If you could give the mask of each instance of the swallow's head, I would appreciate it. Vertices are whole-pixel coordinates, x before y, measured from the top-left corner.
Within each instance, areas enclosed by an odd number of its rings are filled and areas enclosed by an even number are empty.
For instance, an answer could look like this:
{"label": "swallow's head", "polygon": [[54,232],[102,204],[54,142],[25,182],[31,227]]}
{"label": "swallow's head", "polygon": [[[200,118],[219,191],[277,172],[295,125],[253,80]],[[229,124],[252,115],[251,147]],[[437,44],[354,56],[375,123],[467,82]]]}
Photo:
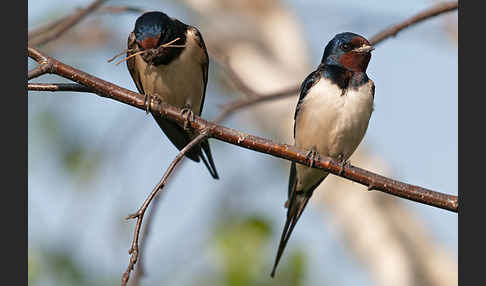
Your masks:
{"label": "swallow's head", "polygon": [[350,32],[347,32],[338,34],[327,44],[321,62],[321,64],[338,66],[354,72],[365,72],[371,57],[371,51],[374,49],[366,38]]}
{"label": "swallow's head", "polygon": [[[178,40],[172,43],[172,45],[184,45],[186,39],[185,35],[186,25],[178,20],[171,18],[162,12],[154,11],[142,14],[136,21],[134,31],[136,42],[140,50],[149,50],[157,48],[161,45],[168,43],[178,38]],[[159,52],[156,57],[158,62],[163,62],[169,58],[176,56],[181,52],[182,48],[168,47]],[[150,54],[143,54],[144,58]]]}

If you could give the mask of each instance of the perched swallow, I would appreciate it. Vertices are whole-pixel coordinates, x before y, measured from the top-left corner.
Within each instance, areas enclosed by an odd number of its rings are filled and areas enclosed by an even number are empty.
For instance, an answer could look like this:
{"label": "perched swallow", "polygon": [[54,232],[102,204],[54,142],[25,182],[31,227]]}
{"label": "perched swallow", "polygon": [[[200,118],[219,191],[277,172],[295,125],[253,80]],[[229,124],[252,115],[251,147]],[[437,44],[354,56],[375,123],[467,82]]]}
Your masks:
{"label": "perched swallow", "polygon": [[[183,23],[177,19],[171,18],[161,12],[147,12],[140,16],[136,21],[134,29],[130,34],[128,38],[127,67],[140,93],[158,98],[191,114],[201,115],[203,107],[208,78],[208,54],[201,34],[197,28]],[[152,114],[157,123],[174,145],[180,150],[184,147],[197,135],[173,122]],[[204,140],[200,145],[193,148],[185,155],[196,162],[203,161],[214,180],[219,178],[211,153],[208,141]],[[132,56],[142,51],[146,52]]]}
{"label": "perched swallow", "polygon": [[[341,161],[343,168],[346,161],[353,153],[363,138],[367,128],[372,113],[375,87],[373,81],[367,77],[366,71],[373,48],[366,38],[353,33],[347,32],[338,34],[327,44],[320,65],[304,81],[301,86],[299,98],[294,117],[294,133],[295,145],[302,149],[310,150],[307,157],[312,160],[318,155],[328,156]],[[293,162],[290,169],[287,208],[287,216],[271,277],[274,277],[276,268],[290,236],[295,226],[313,193],[314,189],[328,176],[328,172]]]}

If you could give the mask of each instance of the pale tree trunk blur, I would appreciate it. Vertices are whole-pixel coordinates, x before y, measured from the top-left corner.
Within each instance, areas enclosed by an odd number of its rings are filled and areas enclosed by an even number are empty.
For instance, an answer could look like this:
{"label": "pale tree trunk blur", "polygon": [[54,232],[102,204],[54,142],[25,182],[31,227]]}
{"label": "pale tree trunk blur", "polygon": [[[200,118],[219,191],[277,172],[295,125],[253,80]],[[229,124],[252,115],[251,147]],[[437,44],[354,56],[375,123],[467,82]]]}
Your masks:
{"label": "pale tree trunk blur", "polygon": [[[401,200],[378,192],[365,192],[363,186],[330,175],[316,191],[310,205],[314,208],[324,210],[332,217],[333,225],[340,233],[339,237],[353,254],[369,272],[376,285],[458,285],[457,263],[453,259],[452,252],[438,247],[425,227],[415,216],[402,205]],[[291,11],[281,1],[240,0],[236,1],[214,0],[185,0],[185,4],[201,17],[199,24],[209,50],[230,57],[231,66],[248,85],[259,92],[272,92],[301,83],[305,77],[318,63],[309,64],[308,49],[300,27]],[[286,99],[265,103],[251,109],[253,123],[264,129],[268,137],[272,137],[283,143],[293,143],[292,133],[294,112],[298,95]],[[350,160],[358,166],[388,176],[390,172],[384,162],[377,158],[371,158],[365,147],[360,146]]]}
{"label": "pale tree trunk blur", "polygon": [[[448,35],[452,43],[456,45],[457,47],[458,41],[458,15],[456,10],[454,13],[447,14],[442,16],[442,21],[444,28]],[[440,3],[443,1],[435,0],[434,3]]]}

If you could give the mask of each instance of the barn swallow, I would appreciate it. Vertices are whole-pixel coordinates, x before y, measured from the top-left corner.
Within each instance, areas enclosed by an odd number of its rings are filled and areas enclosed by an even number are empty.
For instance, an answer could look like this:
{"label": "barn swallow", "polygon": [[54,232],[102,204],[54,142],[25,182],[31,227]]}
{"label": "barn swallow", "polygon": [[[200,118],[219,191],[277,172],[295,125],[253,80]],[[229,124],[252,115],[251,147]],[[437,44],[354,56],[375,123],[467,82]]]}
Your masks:
{"label": "barn swallow", "polygon": [[[354,33],[346,32],[338,34],[327,44],[320,63],[316,70],[309,74],[301,85],[299,98],[296,108],[294,118],[294,133],[295,145],[302,149],[309,150],[308,159],[312,162],[315,157],[321,155],[336,159],[344,166],[363,138],[367,128],[372,113],[375,88],[374,83],[367,75],[366,71],[373,48],[367,39]],[[303,212],[316,187],[330,174],[323,170],[292,162],[290,172],[288,190],[287,215],[271,277],[275,276],[275,271],[285,247],[296,224]]]}
{"label": "barn swallow", "polygon": [[[140,93],[157,98],[181,109],[191,115],[201,115],[203,107],[208,78],[208,66],[209,60],[207,50],[201,34],[198,29],[166,15],[165,13],[155,11],[142,14],[136,21],[134,29],[128,37],[127,66],[131,76]],[[197,134],[169,120],[164,119],[151,113],[160,127],[174,145],[180,150],[188,144]],[[208,141],[204,140],[199,145],[192,148],[185,156],[196,162],[203,161],[214,180],[219,178],[211,153]]]}

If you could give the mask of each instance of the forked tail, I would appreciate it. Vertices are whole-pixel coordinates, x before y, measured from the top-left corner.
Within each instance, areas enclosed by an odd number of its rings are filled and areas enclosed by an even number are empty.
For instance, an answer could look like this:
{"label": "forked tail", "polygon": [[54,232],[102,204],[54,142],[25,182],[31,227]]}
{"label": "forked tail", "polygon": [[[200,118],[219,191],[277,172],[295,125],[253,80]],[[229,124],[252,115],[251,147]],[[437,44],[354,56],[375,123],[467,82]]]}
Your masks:
{"label": "forked tail", "polygon": [[276,268],[292,232],[295,226],[307,204],[311,196],[308,194],[301,192],[293,191],[289,199],[289,203],[285,225],[282,233],[280,242],[275,262],[271,274],[272,279],[275,274]]}
{"label": "forked tail", "polygon": [[214,179],[219,179],[219,176],[216,169],[209,145],[209,144],[208,140],[205,140],[201,142],[201,146],[204,152],[200,152],[200,157]]}

